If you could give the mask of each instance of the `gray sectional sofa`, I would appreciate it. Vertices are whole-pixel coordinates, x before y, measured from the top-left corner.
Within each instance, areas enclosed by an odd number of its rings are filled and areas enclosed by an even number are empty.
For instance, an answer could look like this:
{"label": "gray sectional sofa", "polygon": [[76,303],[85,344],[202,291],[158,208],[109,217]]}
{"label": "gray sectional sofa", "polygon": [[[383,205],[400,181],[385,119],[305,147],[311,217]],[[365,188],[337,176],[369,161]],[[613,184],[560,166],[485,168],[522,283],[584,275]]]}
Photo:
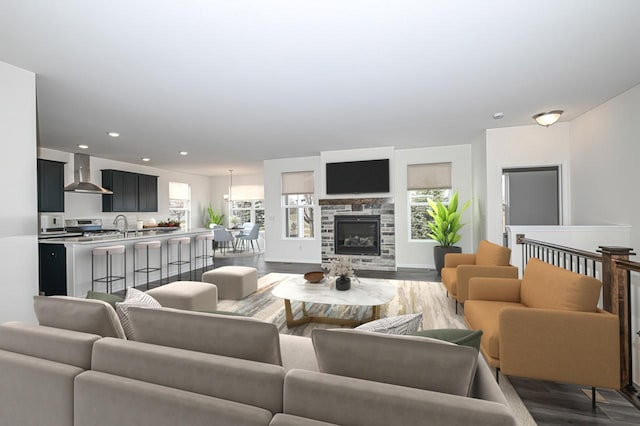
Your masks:
{"label": "gray sectional sofa", "polygon": [[[9,323],[0,326],[0,424],[25,426],[36,425],[60,426],[145,425],[250,425],[299,426],[342,425],[516,425],[515,421],[488,367],[473,349],[417,337],[393,336],[349,330],[314,330],[313,339],[297,336],[279,335],[275,326],[253,319],[166,309],[129,308],[136,340],[122,339],[115,324],[105,326],[104,321],[113,321],[109,304],[81,299],[36,298],[35,308],[41,325]],[[86,329],[90,323],[103,334],[114,334],[107,337]],[[72,312],[75,322],[66,318]]]}

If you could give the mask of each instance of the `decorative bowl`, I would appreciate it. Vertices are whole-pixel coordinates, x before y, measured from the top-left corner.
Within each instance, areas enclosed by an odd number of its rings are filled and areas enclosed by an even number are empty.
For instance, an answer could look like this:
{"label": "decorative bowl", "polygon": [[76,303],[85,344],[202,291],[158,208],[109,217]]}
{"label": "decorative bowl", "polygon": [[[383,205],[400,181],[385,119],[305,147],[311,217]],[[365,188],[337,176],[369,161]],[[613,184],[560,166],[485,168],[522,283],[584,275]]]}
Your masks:
{"label": "decorative bowl", "polygon": [[313,272],[308,272],[304,274],[304,279],[311,283],[319,283],[324,280],[326,274],[322,271],[311,271]]}

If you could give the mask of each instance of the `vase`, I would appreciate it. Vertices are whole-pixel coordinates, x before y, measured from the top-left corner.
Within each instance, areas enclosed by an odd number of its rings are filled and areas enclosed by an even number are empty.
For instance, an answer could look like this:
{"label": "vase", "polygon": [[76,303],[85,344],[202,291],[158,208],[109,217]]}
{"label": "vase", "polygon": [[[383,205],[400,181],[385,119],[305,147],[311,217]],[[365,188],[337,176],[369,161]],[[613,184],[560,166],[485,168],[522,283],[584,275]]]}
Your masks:
{"label": "vase", "polygon": [[343,291],[345,291],[350,289],[351,281],[349,277],[342,275],[337,278],[335,282],[336,286],[336,290]]}
{"label": "vase", "polygon": [[461,247],[455,246],[434,246],[434,261],[438,275],[440,275],[442,269],[444,265],[444,258],[447,253],[461,253],[462,251]]}

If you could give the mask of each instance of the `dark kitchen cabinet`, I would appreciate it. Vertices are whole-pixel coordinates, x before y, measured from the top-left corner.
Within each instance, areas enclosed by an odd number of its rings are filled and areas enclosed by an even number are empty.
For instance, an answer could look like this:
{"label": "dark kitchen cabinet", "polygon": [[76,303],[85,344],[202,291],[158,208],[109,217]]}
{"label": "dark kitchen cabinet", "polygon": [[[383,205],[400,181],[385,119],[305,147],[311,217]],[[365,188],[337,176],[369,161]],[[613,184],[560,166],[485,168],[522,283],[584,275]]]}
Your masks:
{"label": "dark kitchen cabinet", "polygon": [[49,296],[52,295],[67,295],[66,251],[64,244],[55,244],[39,243],[39,291],[41,295]]}
{"label": "dark kitchen cabinet", "polygon": [[115,170],[102,170],[102,186],[112,191],[113,194],[102,196],[103,208],[103,212],[136,212],[141,211],[146,212],[153,211],[157,211],[157,177]]}
{"label": "dark kitchen cabinet", "polygon": [[138,174],[138,211],[143,212],[158,212],[158,198],[157,183],[158,177],[156,176]]}
{"label": "dark kitchen cabinet", "polygon": [[64,163],[61,162],[39,159],[37,160],[38,202],[38,212],[64,212]]}

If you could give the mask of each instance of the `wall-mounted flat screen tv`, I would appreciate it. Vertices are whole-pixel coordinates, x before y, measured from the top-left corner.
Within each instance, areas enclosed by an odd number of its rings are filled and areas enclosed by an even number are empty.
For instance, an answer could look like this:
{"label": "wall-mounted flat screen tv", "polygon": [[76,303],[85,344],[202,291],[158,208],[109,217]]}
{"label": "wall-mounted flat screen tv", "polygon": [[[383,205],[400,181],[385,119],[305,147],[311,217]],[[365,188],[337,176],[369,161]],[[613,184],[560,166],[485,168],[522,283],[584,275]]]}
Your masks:
{"label": "wall-mounted flat screen tv", "polygon": [[330,163],[326,163],[326,194],[374,193],[389,192],[390,183],[389,178],[389,159],[380,159],[378,160],[357,161]]}

